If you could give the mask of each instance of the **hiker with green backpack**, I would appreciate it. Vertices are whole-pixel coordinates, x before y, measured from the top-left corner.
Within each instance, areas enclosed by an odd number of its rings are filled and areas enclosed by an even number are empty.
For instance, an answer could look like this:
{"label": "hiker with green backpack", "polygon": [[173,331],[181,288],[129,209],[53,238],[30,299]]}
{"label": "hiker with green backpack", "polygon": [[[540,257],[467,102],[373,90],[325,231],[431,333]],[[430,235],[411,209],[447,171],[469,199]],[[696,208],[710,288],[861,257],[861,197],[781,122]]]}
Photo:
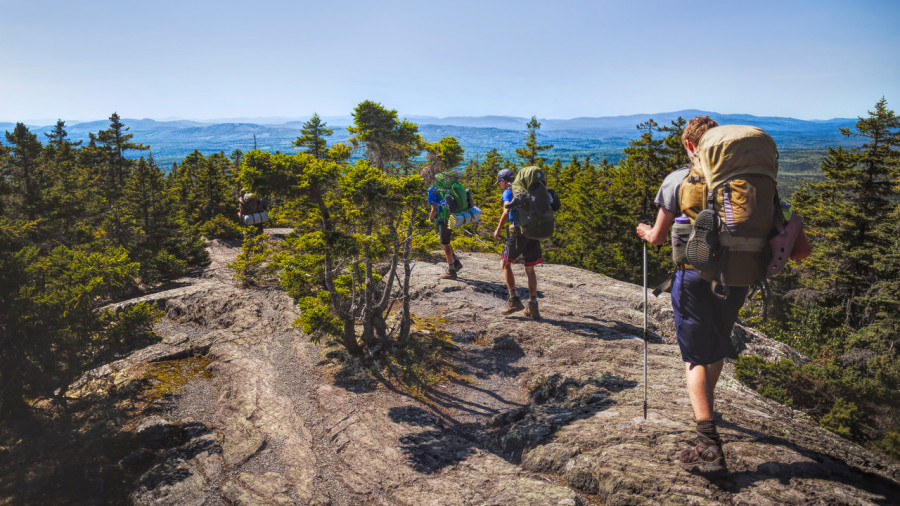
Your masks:
{"label": "hiker with green backpack", "polygon": [[456,280],[458,271],[464,267],[454,252],[451,244],[453,228],[459,226],[464,222],[476,222],[481,213],[474,205],[472,199],[471,192],[458,182],[458,174],[451,171],[435,175],[433,185],[428,188],[428,201],[430,205],[429,220],[434,222],[443,248],[448,265],[448,269],[439,279],[445,279]]}
{"label": "hiker with green backpack", "polygon": [[[559,209],[559,199],[552,190],[547,188],[545,174],[542,168],[534,166],[522,168],[517,175],[510,169],[499,170],[495,183],[500,185],[502,192],[501,199],[504,205],[503,211],[493,236],[498,241],[505,224],[509,222],[506,241],[501,260],[501,266],[509,292],[508,306],[501,312],[505,315],[525,309],[525,316],[537,320],[541,320],[537,298],[537,282],[535,266],[542,263],[542,251],[540,241],[551,238],[554,228],[554,211]],[[527,310],[517,295],[515,277],[511,267],[521,255],[524,263],[529,293],[529,302]]]}
{"label": "hiker with green backpack", "polygon": [[707,115],[690,119],[683,131],[682,142],[692,162],[665,177],[656,198],[659,210],[654,226],[643,224],[637,226],[638,237],[654,245],[662,245],[672,227],[673,261],[677,264],[671,283],[671,296],[678,342],[686,369],[686,382],[697,431],[696,444],[682,451],[678,457],[679,464],[687,470],[708,473],[722,472],[727,469],[714,414],[714,391],[726,357],[735,355],[730,339],[733,326],[751,285],[764,283],[770,256],[768,245],[779,204],[775,179],[777,172],[777,148],[771,137],[758,128],[739,125],[720,126]]}

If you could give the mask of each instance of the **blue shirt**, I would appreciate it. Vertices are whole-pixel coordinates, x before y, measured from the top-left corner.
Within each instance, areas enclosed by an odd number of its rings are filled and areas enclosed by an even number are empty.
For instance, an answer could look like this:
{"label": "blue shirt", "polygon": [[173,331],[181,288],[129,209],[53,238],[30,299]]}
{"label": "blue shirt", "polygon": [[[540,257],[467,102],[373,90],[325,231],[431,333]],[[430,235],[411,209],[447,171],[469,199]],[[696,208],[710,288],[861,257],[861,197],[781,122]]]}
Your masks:
{"label": "blue shirt", "polygon": [[[508,218],[511,224],[518,227],[518,213],[517,209],[511,209],[509,213]],[[501,199],[504,204],[509,202],[513,200],[513,194],[511,188],[507,188],[502,194]]]}

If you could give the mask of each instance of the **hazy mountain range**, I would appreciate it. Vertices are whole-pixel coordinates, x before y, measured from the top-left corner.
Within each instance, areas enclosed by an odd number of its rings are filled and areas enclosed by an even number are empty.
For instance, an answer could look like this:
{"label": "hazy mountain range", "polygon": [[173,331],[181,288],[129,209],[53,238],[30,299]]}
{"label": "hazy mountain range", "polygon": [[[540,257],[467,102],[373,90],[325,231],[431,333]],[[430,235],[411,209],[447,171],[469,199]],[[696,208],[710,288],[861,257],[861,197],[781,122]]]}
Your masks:
{"label": "hazy mountain range", "polygon": [[[569,119],[540,119],[539,142],[553,145],[548,158],[560,157],[567,161],[572,155],[589,156],[596,160],[604,156],[615,162],[628,142],[641,136],[635,126],[651,118],[662,126],[679,117],[688,118],[701,114],[708,114],[722,124],[748,124],[761,127],[771,134],[782,150],[799,149],[823,149],[830,146],[849,145],[854,142],[840,134],[840,128],[854,126],[856,119],[803,120],[784,117],[764,117],[690,110],[672,112],[604,117],[585,117]],[[180,160],[195,149],[205,154],[221,151],[229,153],[236,149],[251,150],[255,143],[259,149],[292,153],[298,151],[290,143],[300,135],[300,128],[307,119],[273,118],[230,118],[212,121],[133,119],[124,118],[123,122],[134,136],[133,141],[150,146],[152,154],[161,166]],[[465,149],[467,158],[475,158],[494,148],[506,155],[514,156],[514,149],[522,146],[529,118],[504,116],[452,117],[409,116],[405,118],[418,124],[420,133],[427,141],[436,141],[445,136],[454,136]],[[66,127],[71,140],[87,140],[89,133],[109,128],[108,119],[86,122],[67,122]],[[322,117],[329,127],[334,129],[334,135],[328,138],[329,145],[346,140],[349,135],[345,126],[352,124],[352,116]],[[43,133],[51,131],[54,125],[28,125],[31,131],[38,134],[41,141],[45,140]],[[14,122],[0,122],[0,130],[7,131],[15,127]]]}

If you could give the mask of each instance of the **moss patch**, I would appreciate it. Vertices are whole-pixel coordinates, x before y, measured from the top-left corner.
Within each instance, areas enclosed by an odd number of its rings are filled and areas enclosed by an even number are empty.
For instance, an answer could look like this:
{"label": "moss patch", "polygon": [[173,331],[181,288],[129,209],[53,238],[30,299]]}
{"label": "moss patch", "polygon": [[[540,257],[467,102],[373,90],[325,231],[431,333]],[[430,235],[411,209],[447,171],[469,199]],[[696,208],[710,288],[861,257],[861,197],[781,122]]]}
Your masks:
{"label": "moss patch", "polygon": [[146,393],[151,400],[156,400],[168,395],[175,395],[181,392],[184,386],[192,380],[201,379],[210,379],[211,373],[207,367],[212,361],[209,357],[196,355],[183,359],[157,362],[150,364],[147,373],[148,387]]}

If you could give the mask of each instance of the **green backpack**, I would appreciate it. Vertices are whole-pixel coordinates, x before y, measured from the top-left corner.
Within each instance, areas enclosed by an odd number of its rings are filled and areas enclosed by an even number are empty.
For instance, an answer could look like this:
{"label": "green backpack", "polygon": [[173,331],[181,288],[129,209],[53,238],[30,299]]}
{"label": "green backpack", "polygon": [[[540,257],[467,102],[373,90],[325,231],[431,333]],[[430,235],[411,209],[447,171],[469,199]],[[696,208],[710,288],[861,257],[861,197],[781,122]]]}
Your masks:
{"label": "green backpack", "polygon": [[434,185],[440,192],[447,206],[448,213],[457,213],[465,211],[470,208],[467,192],[464,186],[458,182],[458,173],[452,172],[440,173],[435,176]]}
{"label": "green backpack", "polygon": [[518,172],[511,186],[514,199],[511,205],[517,209],[519,227],[522,235],[528,238],[539,240],[546,240],[552,236],[555,225],[553,206],[553,200],[548,191],[545,172],[542,168],[535,166],[530,166],[522,169]]}

